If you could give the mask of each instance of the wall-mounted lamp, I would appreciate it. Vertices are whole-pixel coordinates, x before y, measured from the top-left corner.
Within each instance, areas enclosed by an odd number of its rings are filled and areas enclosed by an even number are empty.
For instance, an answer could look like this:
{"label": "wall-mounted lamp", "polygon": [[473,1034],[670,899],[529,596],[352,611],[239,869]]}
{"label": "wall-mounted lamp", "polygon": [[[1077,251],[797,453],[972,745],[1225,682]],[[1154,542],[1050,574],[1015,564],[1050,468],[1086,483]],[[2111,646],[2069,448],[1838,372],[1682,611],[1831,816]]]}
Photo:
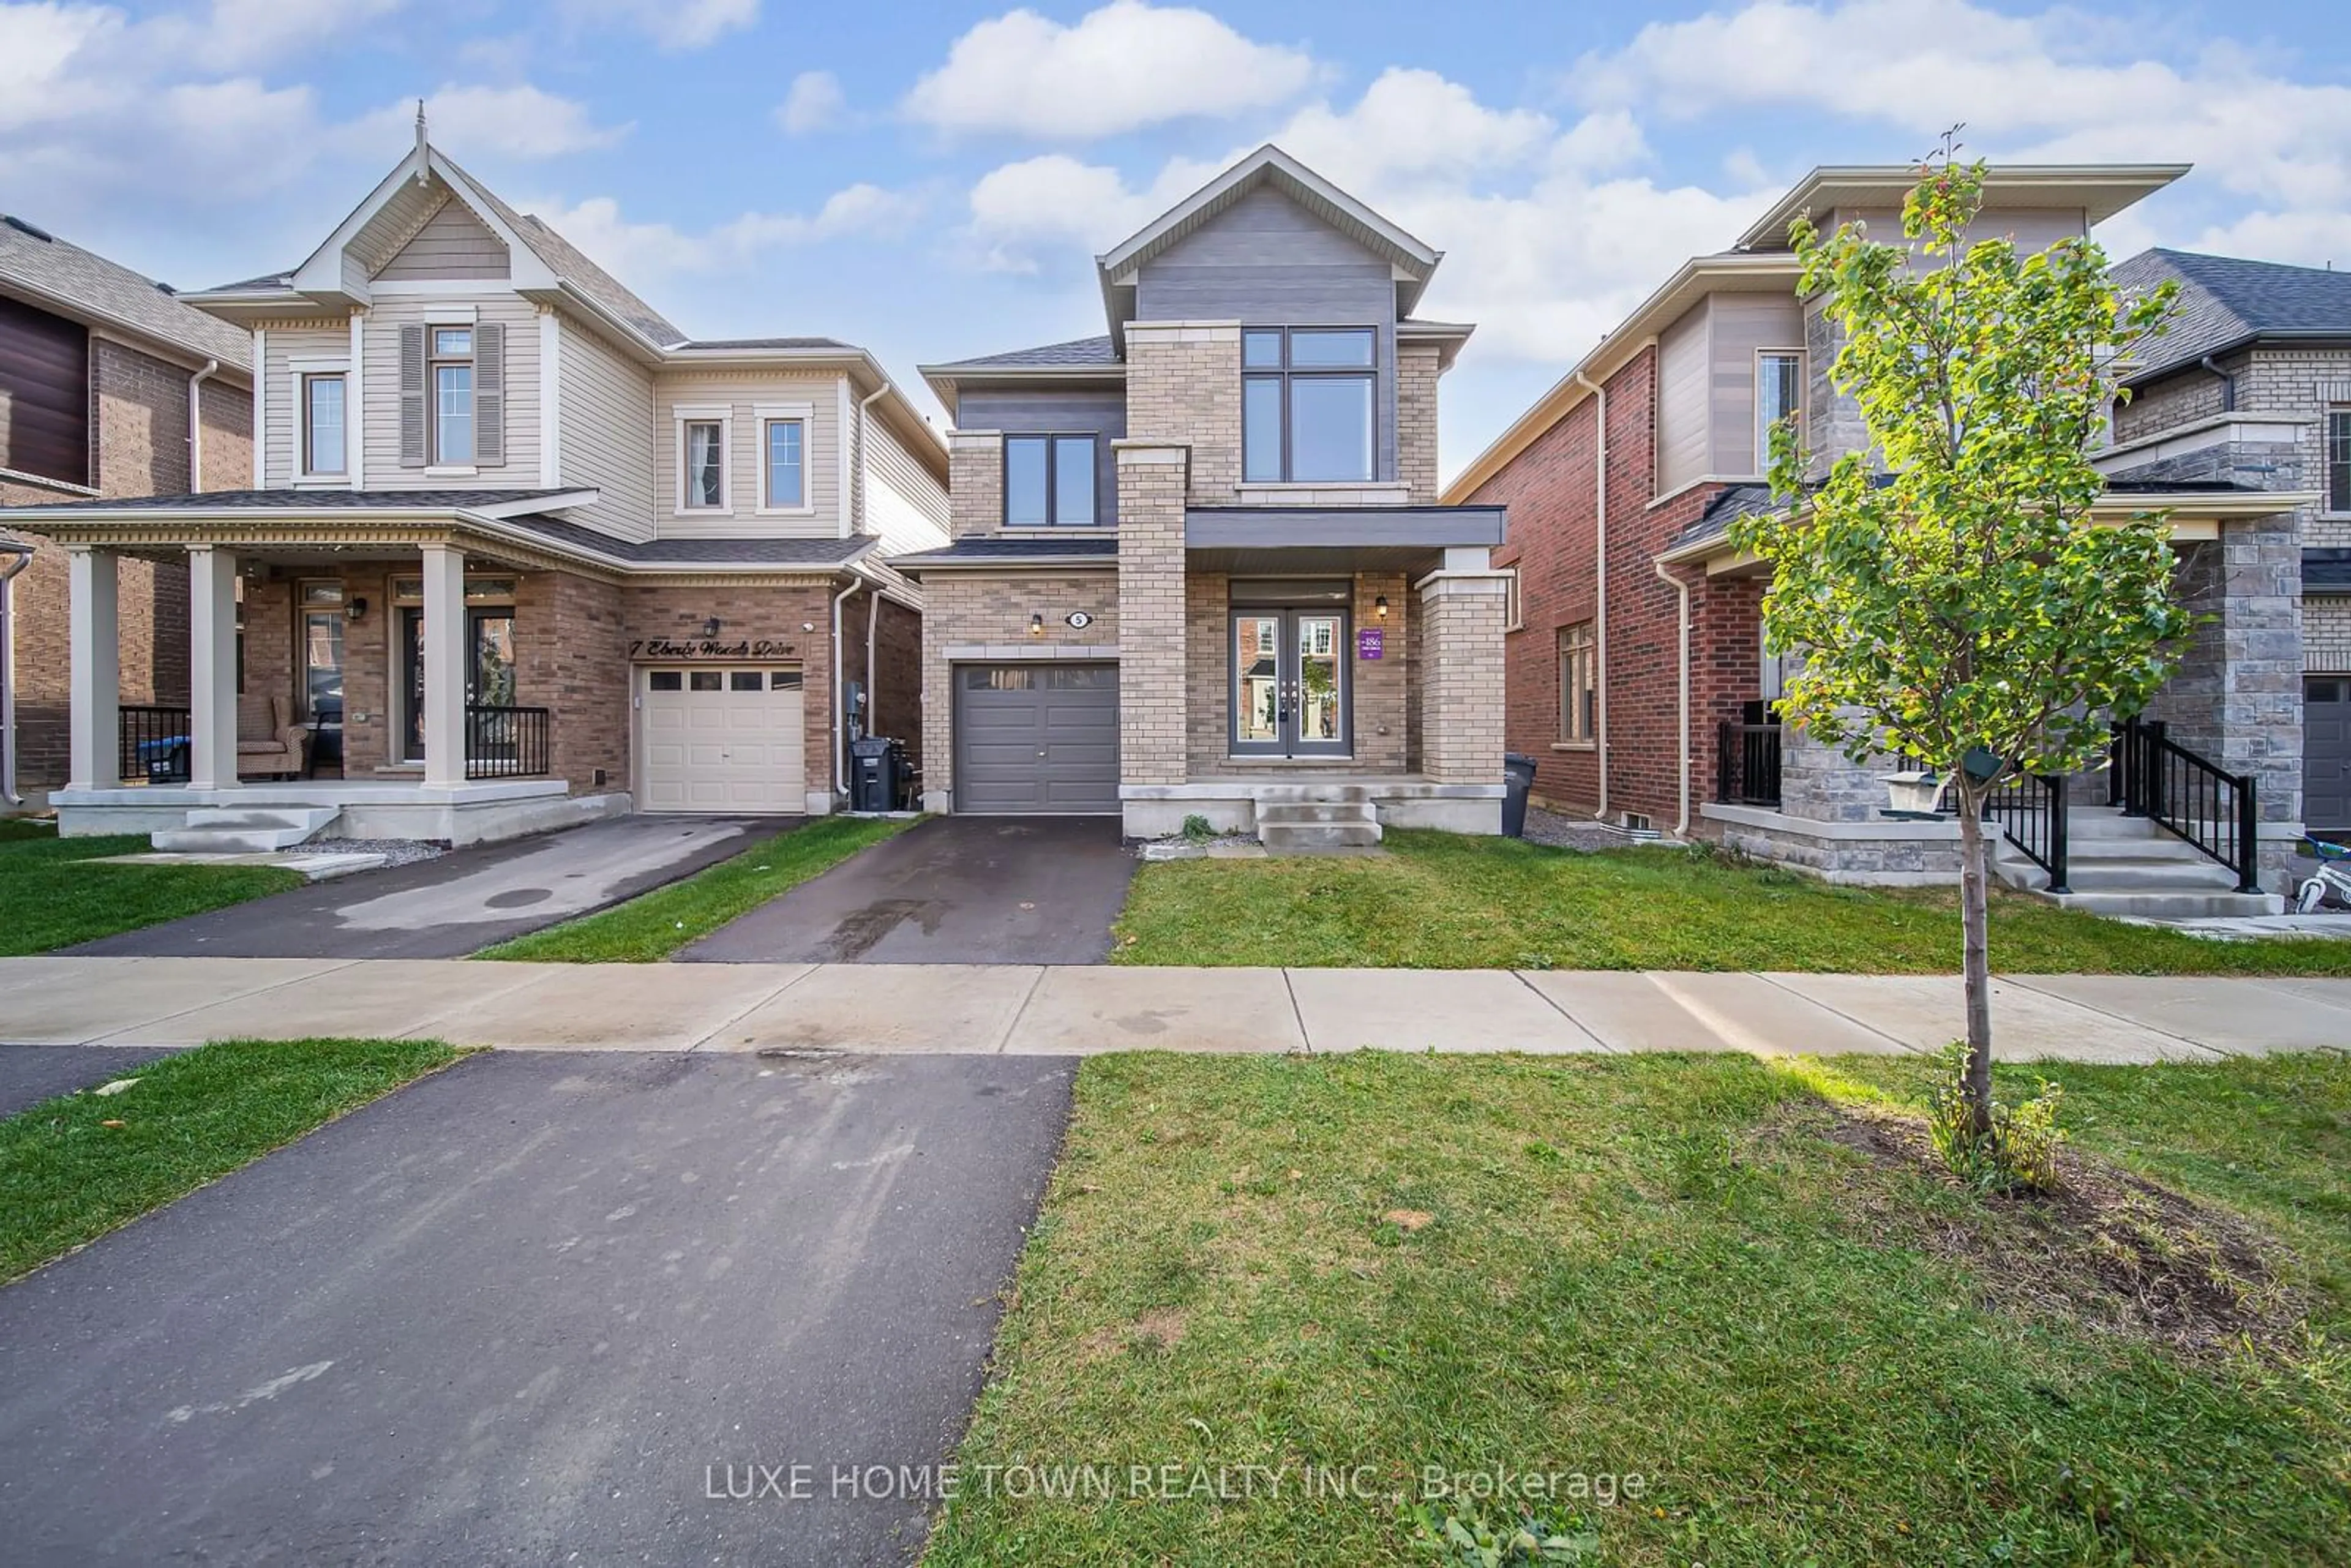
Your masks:
{"label": "wall-mounted lamp", "polygon": [[355,623],[362,620],[367,610],[367,600],[363,597],[354,597],[348,600],[345,608],[347,621]]}
{"label": "wall-mounted lamp", "polygon": [[1384,620],[1389,614],[1389,602],[1384,594],[1375,598],[1374,609],[1376,617]]}
{"label": "wall-mounted lamp", "polygon": [[1029,632],[1032,637],[1040,636],[1044,633],[1044,623],[1040,613],[1032,613],[1029,627]]}
{"label": "wall-mounted lamp", "polygon": [[703,635],[706,638],[714,638],[717,636],[724,622],[717,617],[714,616],[706,619],[703,628]]}

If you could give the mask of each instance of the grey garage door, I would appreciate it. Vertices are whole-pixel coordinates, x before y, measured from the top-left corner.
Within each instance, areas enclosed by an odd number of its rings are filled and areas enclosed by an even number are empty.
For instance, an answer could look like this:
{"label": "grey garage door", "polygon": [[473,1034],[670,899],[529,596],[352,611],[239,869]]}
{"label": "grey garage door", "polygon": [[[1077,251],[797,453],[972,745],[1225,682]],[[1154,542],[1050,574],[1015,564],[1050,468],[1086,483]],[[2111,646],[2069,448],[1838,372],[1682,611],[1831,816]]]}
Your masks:
{"label": "grey garage door", "polygon": [[2308,677],[2305,684],[2304,806],[2304,823],[2313,831],[2337,833],[2351,831],[2351,676]]}
{"label": "grey garage door", "polygon": [[962,812],[1105,814],[1117,812],[1119,735],[1117,671],[1114,664],[1040,663],[956,666],[955,809]]}

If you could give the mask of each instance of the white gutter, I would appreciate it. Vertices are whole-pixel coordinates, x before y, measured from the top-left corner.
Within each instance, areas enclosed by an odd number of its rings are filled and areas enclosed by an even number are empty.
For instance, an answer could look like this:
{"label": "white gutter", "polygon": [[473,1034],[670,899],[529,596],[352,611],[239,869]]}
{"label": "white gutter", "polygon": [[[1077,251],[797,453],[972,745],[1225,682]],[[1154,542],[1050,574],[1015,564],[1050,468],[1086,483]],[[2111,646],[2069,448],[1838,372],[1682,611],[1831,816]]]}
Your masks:
{"label": "white gutter", "polygon": [[1609,799],[1607,556],[1607,398],[1604,385],[1593,382],[1580,366],[1572,375],[1596,401],[1595,523],[1594,528],[1596,597],[1594,656],[1596,701],[1594,736],[1598,779],[1598,799],[1594,818],[1606,821]]}
{"label": "white gutter", "polygon": [[13,678],[13,642],[12,580],[30,564],[35,546],[0,538],[0,804],[16,808],[24,803],[17,790],[17,758]]}
{"label": "white gutter", "polygon": [[1677,632],[1677,698],[1678,811],[1675,837],[1687,839],[1691,820],[1690,660],[1691,604],[1689,584],[1671,573],[1663,559],[1652,559],[1653,569],[1656,576],[1675,590],[1678,600]]}
{"label": "white gutter", "polygon": [[221,368],[217,359],[208,359],[204,367],[192,374],[189,383],[189,494],[202,493],[204,487],[202,474],[202,453],[201,386]]}
{"label": "white gutter", "polygon": [[[836,727],[844,725],[843,705],[844,697],[841,653],[843,637],[841,607],[846,599],[859,590],[862,581],[853,575],[851,583],[831,601],[831,724]],[[847,766],[847,739],[844,732],[837,730],[833,747],[836,766],[836,792],[845,794],[848,789]]]}

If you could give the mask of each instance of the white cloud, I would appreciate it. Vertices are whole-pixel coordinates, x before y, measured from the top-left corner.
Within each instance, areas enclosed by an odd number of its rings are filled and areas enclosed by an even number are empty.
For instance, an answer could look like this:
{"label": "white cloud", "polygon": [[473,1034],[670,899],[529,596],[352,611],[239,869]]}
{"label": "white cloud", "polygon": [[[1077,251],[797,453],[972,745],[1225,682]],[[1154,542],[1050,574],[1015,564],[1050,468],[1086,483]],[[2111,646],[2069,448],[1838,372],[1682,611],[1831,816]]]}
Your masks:
{"label": "white cloud", "polygon": [[920,78],[903,104],[908,117],[950,133],[1002,132],[1047,139],[1093,139],[1187,118],[1225,118],[1288,101],[1312,83],[1315,63],[1301,50],[1251,41],[1205,10],[1116,0],[1067,26],[1025,8],[977,24],[955,42],[945,65]]}
{"label": "white cloud", "polygon": [[860,183],[833,193],[815,212],[804,214],[748,213],[696,234],[664,222],[630,222],[611,196],[593,196],[571,204],[551,198],[517,205],[541,218],[602,267],[641,290],[678,277],[734,272],[754,267],[763,256],[782,249],[866,235],[888,236],[905,233],[922,214],[921,197]]}
{"label": "white cloud", "polygon": [[[459,158],[496,157],[513,160],[538,160],[611,146],[627,136],[631,125],[598,126],[585,105],[526,84],[503,87],[444,85],[424,100],[428,130],[433,141]],[[362,116],[345,129],[344,139],[354,151],[367,157],[396,158],[412,140],[415,102],[405,99]]]}
{"label": "white cloud", "polygon": [[752,27],[759,18],[760,0],[561,0],[559,10],[577,26],[622,26],[643,32],[664,50],[674,51],[704,48],[732,31]]}
{"label": "white cloud", "polygon": [[353,43],[362,25],[398,8],[402,0],[214,0],[207,16],[191,29],[189,59],[208,68],[235,69],[266,64],[327,43]]}
{"label": "white cloud", "polygon": [[1301,108],[1272,138],[1282,149],[1342,186],[1431,176],[1449,180],[1518,165],[1551,142],[1557,128],[1546,114],[1522,110],[1496,110],[1479,104],[1468,89],[1431,70],[1389,68],[1372,83],[1356,104],[1342,112],[1322,101]]}
{"label": "white cloud", "polygon": [[799,73],[792,81],[785,99],[776,111],[778,122],[788,133],[798,135],[829,128],[839,122],[846,109],[846,97],[837,78],[829,71],[811,70]]}

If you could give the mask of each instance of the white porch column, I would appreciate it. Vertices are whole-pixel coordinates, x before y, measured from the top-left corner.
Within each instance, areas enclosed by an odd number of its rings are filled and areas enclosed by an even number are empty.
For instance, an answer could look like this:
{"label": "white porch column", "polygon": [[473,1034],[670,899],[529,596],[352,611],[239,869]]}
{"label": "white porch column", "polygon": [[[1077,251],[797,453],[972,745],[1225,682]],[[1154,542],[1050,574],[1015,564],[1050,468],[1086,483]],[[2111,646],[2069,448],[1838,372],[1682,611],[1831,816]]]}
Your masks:
{"label": "white porch column", "polygon": [[423,767],[426,786],[457,786],[465,779],[466,611],[465,601],[465,558],[461,550],[445,545],[428,544],[422,547],[423,570]]}
{"label": "white porch column", "polygon": [[235,557],[232,551],[199,545],[189,549],[191,656],[190,666],[191,727],[190,786],[196,789],[226,789],[237,787],[237,706],[235,657]]}
{"label": "white porch column", "polygon": [[118,727],[120,680],[117,555],[111,550],[68,545],[69,599],[69,789],[114,788],[120,783]]}

